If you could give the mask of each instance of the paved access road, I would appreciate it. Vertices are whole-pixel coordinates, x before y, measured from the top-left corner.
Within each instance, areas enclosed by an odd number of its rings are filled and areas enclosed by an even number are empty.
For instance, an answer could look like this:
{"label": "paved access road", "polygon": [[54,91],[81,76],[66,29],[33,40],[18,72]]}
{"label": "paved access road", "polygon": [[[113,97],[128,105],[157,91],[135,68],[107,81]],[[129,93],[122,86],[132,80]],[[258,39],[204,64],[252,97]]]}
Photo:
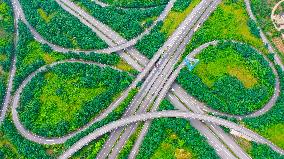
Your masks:
{"label": "paved access road", "polygon": [[60,156],[59,157],[60,159],[64,159],[69,157],[80,149],[85,145],[89,143],[93,140],[104,134],[114,130],[120,127],[124,126],[141,121],[144,121],[157,118],[165,118],[165,117],[193,119],[199,120],[212,123],[226,127],[235,130],[244,134],[248,136],[253,139],[259,143],[264,144],[266,144],[279,153],[284,155],[284,151],[280,149],[277,149],[277,146],[276,146],[261,136],[244,127],[240,126],[235,123],[226,120],[211,116],[193,113],[188,112],[174,111],[161,111],[159,112],[154,112],[136,115],[121,119],[104,126],[84,137],[74,144],[66,151]]}

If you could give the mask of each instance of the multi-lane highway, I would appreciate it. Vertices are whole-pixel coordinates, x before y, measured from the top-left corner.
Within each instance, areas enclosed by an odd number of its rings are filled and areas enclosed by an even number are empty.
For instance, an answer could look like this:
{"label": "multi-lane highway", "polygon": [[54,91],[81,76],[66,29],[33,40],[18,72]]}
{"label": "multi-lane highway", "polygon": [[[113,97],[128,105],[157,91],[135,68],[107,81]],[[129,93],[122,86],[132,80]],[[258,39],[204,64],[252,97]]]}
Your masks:
{"label": "multi-lane highway", "polygon": [[[220,127],[208,122],[203,123],[197,120],[190,120],[192,125],[198,130],[202,131],[208,139],[209,143],[210,144],[214,147],[217,147],[214,149],[218,149],[220,150],[216,153],[223,158],[232,158],[234,157],[230,156],[232,151],[237,158],[248,159],[251,157],[227,134]],[[183,89],[176,84],[174,84],[172,88],[168,98],[175,107],[181,110],[186,111],[191,111],[195,113],[201,114],[205,114],[200,107],[200,105],[204,105],[202,103],[198,102],[194,102]],[[231,151],[231,153],[228,149],[228,147]],[[210,138],[207,136],[211,136]]]}
{"label": "multi-lane highway", "polygon": [[[98,158],[112,158],[116,156],[127,140],[137,127],[137,122],[142,121],[147,121],[129,157],[134,158],[153,118],[168,117],[195,118],[190,120],[192,125],[206,137],[211,145],[215,148],[219,156],[223,158],[250,158],[232,139],[232,138],[216,125],[224,125],[250,137],[260,143],[268,144],[271,148],[283,155],[283,151],[269,141],[247,129],[238,126],[234,123],[226,123],[228,121],[210,116],[203,115],[202,108],[206,108],[203,104],[196,102],[189,96],[177,85],[173,83],[180,70],[184,65],[182,64],[174,71],[174,66],[178,61],[192,35],[207,18],[221,0],[203,0],[187,17],[175,32],[159,50],[150,61],[138,52],[135,48],[130,47],[136,43],[135,38],[131,41],[127,41],[107,26],[98,21],[72,2],[68,0],[55,0],[64,9],[79,19],[84,24],[88,26],[102,38],[110,47],[108,51],[117,51],[122,58],[123,58],[138,71],[142,71],[128,89],[107,109],[95,119],[77,131],[60,138],[49,139],[35,135],[26,130],[20,122],[18,116],[16,109],[19,101],[20,93],[27,83],[38,73],[45,70],[47,66],[44,66],[29,76],[16,91],[13,102],[12,113],[13,119],[16,127],[23,136],[32,141],[43,144],[55,144],[62,143],[79,132],[87,129],[88,127],[104,118],[122,102],[127,96],[130,90],[135,87],[143,78],[145,80],[139,92],[135,97],[123,117],[131,117],[119,120],[99,129],[83,138],[74,145],[65,153],[61,157],[67,157],[74,153],[97,136],[109,131],[114,130],[101,152],[99,153]],[[56,46],[43,39],[29,24],[25,19],[24,14],[18,0],[13,0],[13,5],[16,17],[20,17],[29,28],[37,40],[51,45],[54,50],[61,49],[60,52],[66,52],[70,50]],[[185,111],[190,110],[195,113],[183,112],[162,112],[143,114],[148,111],[156,111],[161,101],[166,95],[178,109]],[[163,12],[157,20],[163,20],[169,12],[176,0],[171,0],[168,4]],[[190,56],[194,55],[210,45],[217,45],[217,40],[203,45],[192,52]],[[10,95],[7,91],[7,94],[4,105],[5,106],[2,112],[6,112],[9,103]],[[15,72],[16,67],[12,67],[9,81],[13,82],[13,69]],[[149,33],[154,25],[140,35],[140,38]],[[262,32],[262,36],[264,43],[270,43]],[[283,68],[282,62],[278,59],[276,54],[276,62]],[[249,5],[246,6],[251,17],[253,16],[250,10]],[[276,99],[270,105],[267,110],[271,109]],[[60,61],[63,62],[83,62],[81,61]],[[260,115],[266,112],[266,110],[256,115]],[[274,52],[272,46],[269,51]],[[49,65],[54,66],[61,62]],[[104,65],[96,64],[102,67],[106,67]],[[205,123],[198,121],[204,119]],[[97,63],[87,63],[91,65]],[[0,119],[4,119],[5,114]],[[245,0],[247,5],[248,0]],[[112,124],[117,126],[112,127]],[[10,84],[12,89],[12,83]]]}
{"label": "multi-lane highway", "polygon": [[[265,113],[273,107],[279,95],[280,91],[280,87],[279,78],[276,69],[275,69],[273,64],[263,55],[264,59],[268,62],[276,78],[274,93],[273,95],[267,104],[261,109],[251,114],[245,115],[244,116],[232,115],[219,112],[215,110],[213,110],[207,107],[203,104],[195,104],[193,108],[192,106],[191,109],[196,113],[203,113],[202,109],[203,110],[207,110],[208,112],[212,112],[216,114],[216,115],[220,115],[237,118],[239,119],[259,116]],[[217,126],[210,125],[209,127],[215,131],[217,135],[222,134],[221,136],[223,141],[227,144],[236,155],[237,156],[241,158],[248,158],[248,155],[232,140],[223,132],[221,132],[221,129],[216,127]],[[168,91],[168,90],[172,84],[182,68],[183,68],[184,64],[182,63],[173,73],[168,80],[166,85],[165,85],[163,90],[160,93],[158,99],[157,97],[158,103],[162,100]],[[211,41],[213,42],[209,42],[202,45],[198,48],[191,52],[187,58],[196,58],[194,57],[202,51],[202,50],[211,45],[217,45],[218,41]],[[135,156],[131,154],[132,154],[136,153],[139,146],[139,142],[141,142],[145,134],[146,130],[150,124],[149,120],[141,131],[143,132],[140,136],[134,146],[135,148],[133,149],[130,155],[131,157]],[[180,98],[184,99],[186,98],[182,98],[189,96],[176,84],[175,83],[172,89],[172,90],[176,90],[180,93],[183,92]],[[171,100],[172,99],[174,98],[172,94],[170,93],[169,92],[168,96]],[[192,101],[196,101],[193,97],[189,97]],[[235,43],[241,43],[236,41],[231,41]],[[172,103],[176,105],[177,101]],[[257,52],[261,54],[260,52],[256,50]]]}
{"label": "multi-lane highway", "polygon": [[[241,158],[249,158],[249,156],[226,134],[218,127],[211,125],[207,126],[200,122],[192,119],[191,123],[194,127],[207,137],[208,141],[210,141],[210,144],[217,150],[217,154],[223,158],[234,158],[233,154],[225,147],[228,146],[235,154],[235,155]],[[175,79],[179,73],[180,69],[184,67],[184,63],[181,63],[177,69],[173,72],[165,85],[163,90],[160,93],[155,103],[154,102],[154,107],[158,107],[159,104],[163,98],[164,98]],[[143,139],[146,134],[151,122],[147,121],[144,126],[141,133],[138,138],[130,154],[130,158],[134,158],[139,149],[140,145],[141,144]],[[200,46],[200,47],[191,52],[187,58],[193,58],[204,49],[211,45],[217,45],[218,41],[213,41]],[[181,110],[185,110],[181,107],[178,105],[179,100],[176,100],[176,98],[173,94],[173,93],[168,92],[168,97],[172,102],[174,106],[178,106],[177,108]],[[193,105],[195,106],[186,106],[192,110],[196,113],[203,113],[200,109],[198,105]],[[180,87],[176,84],[174,84],[171,90],[177,90],[177,92],[182,92],[182,88]],[[224,144],[218,140],[222,141],[226,144]],[[211,129],[207,128],[209,127],[213,127]],[[183,94],[185,96],[186,94],[187,93]],[[217,138],[219,135],[219,139]],[[185,99],[187,98],[182,98]]]}
{"label": "multi-lane highway", "polygon": [[284,155],[284,151],[280,149],[280,151],[276,146],[266,139],[250,130],[233,122],[227,121],[227,120],[212,116],[205,115],[194,113],[178,111],[162,111],[158,112],[155,112],[140,114],[121,119],[106,125],[100,128],[84,137],[74,144],[58,158],[63,159],[64,159],[69,157],[80,149],[84,146],[91,142],[93,140],[106,133],[114,130],[118,128],[118,127],[122,127],[128,125],[132,123],[136,123],[140,121],[144,121],[157,118],[162,118],[166,117],[168,118],[172,117],[177,118],[194,119],[219,125],[229,128],[242,133],[248,136],[259,143],[264,144],[266,144],[279,153]]}
{"label": "multi-lane highway", "polygon": [[[161,89],[166,89],[164,85],[167,79],[173,70],[176,63],[183,52],[186,46],[193,34],[196,27],[201,25],[204,22],[220,1],[213,1],[209,0],[207,1],[205,0],[195,7],[191,13],[178,28],[168,40],[172,42],[172,45],[165,50],[161,50],[164,54],[150,73],[143,84],[138,94],[134,98],[133,103],[131,103],[127,111],[123,116],[128,116],[132,114],[142,113],[147,111],[147,109],[151,109],[155,110],[159,103],[156,103],[152,109],[150,106],[154,101]],[[138,126],[137,123],[126,128],[121,128],[112,132],[109,139],[108,139],[100,153],[98,154],[97,158],[106,158],[110,153],[109,158],[113,158],[117,155],[127,139],[128,139]]]}

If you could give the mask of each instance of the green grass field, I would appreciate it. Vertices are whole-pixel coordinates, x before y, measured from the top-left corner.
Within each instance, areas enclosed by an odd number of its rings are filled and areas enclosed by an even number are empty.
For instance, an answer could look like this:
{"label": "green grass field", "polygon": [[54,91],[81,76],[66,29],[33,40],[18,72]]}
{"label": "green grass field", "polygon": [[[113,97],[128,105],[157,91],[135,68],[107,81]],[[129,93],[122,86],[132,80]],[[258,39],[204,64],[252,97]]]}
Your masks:
{"label": "green grass field", "polygon": [[81,87],[80,85],[82,76],[77,77],[73,76],[72,78],[67,78],[63,76],[59,77],[59,76],[53,73],[46,73],[45,76],[46,83],[41,90],[40,98],[41,107],[39,113],[40,114],[37,119],[35,123],[36,125],[40,125],[42,123],[47,123],[51,125],[55,125],[62,121],[71,122],[75,118],[76,112],[81,109],[82,105],[87,102],[92,100],[92,99],[106,91],[109,87],[102,86],[98,86],[91,88],[85,87]]}
{"label": "green grass field", "polygon": [[253,71],[252,68],[250,68],[248,63],[247,63],[245,58],[240,55],[239,55],[237,51],[231,48],[226,48],[223,50],[219,50],[216,48],[211,47],[205,51],[198,56],[196,57],[202,61],[198,64],[198,65],[194,71],[194,72],[197,76],[201,78],[202,82],[206,84],[209,87],[213,87],[214,84],[222,77],[228,74],[229,75],[235,77],[242,82],[243,85],[247,88],[251,88],[258,83],[258,79],[255,76]]}
{"label": "green grass field", "polygon": [[46,73],[42,73],[35,77],[25,89],[21,98],[21,105],[19,109],[19,112],[21,119],[27,128],[38,134],[45,136],[59,136],[75,130],[84,125],[106,108],[119,93],[130,84],[132,79],[128,74],[119,72],[109,68],[101,68],[96,66],[77,63],[73,64],[67,63],[56,66]]}
{"label": "green grass field", "polygon": [[161,159],[159,158],[168,159],[175,159],[173,158],[180,159],[192,159],[194,158],[192,154],[191,155],[191,150],[188,150],[184,144],[185,144],[185,140],[182,139],[175,134],[173,133],[162,142],[158,148],[154,153],[154,155],[150,158],[153,159]]}
{"label": "green grass field", "polygon": [[2,131],[0,131],[0,158],[6,159],[11,158],[19,158],[19,153],[18,155],[17,149],[4,135]]}
{"label": "green grass field", "polygon": [[171,10],[167,17],[166,18],[161,29],[161,32],[163,32],[167,34],[167,36],[170,36],[176,29],[180,24],[187,16],[198,3],[200,3],[201,0],[192,0],[190,3],[190,4],[185,10],[181,11]]}
{"label": "green grass field", "polygon": [[271,126],[265,128],[264,133],[263,131],[264,137],[265,137],[283,149],[284,149],[284,124],[282,123],[278,123],[280,124],[276,124],[270,125]]}
{"label": "green grass field", "polygon": [[26,47],[28,48],[29,52],[24,58],[23,60],[23,64],[22,68],[28,67],[28,65],[32,65],[32,64],[37,62],[38,61],[44,61],[45,64],[50,64],[54,62],[64,58],[64,56],[63,54],[59,54],[55,52],[49,53],[43,50],[42,46],[39,42],[35,41],[29,41]]}
{"label": "green grass field", "polygon": [[244,1],[238,1],[224,0],[217,8],[204,24],[199,29],[194,35],[185,52],[183,56],[184,58],[188,54],[195,48],[207,42],[215,40],[234,40],[246,43],[251,45],[257,48],[266,53],[267,50],[262,42],[260,38],[252,34],[248,25],[249,17],[246,11]]}
{"label": "green grass field", "polygon": [[261,55],[256,52],[247,45],[228,42],[226,43],[219,43],[218,46],[210,46],[201,52],[197,57],[200,61],[193,71],[189,72],[187,68],[184,68],[177,79],[179,84],[186,89],[188,93],[194,96],[214,109],[231,114],[237,114],[241,115],[248,114],[257,110],[264,106],[273,94],[275,80],[271,69],[268,64]]}

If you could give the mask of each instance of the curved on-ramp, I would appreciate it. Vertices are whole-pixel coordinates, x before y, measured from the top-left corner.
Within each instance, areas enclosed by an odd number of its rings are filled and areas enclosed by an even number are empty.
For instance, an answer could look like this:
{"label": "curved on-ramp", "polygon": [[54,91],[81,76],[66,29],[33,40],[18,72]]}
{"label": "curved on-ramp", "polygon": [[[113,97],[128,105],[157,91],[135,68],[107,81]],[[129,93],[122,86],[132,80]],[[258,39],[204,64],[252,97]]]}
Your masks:
{"label": "curved on-ramp", "polygon": [[[56,62],[55,63],[48,65],[46,65],[40,68],[36,71],[29,75],[23,82],[17,90],[14,97],[13,101],[12,110],[12,116],[17,129],[23,136],[32,141],[42,144],[59,144],[63,143],[77,134],[85,130],[93,124],[101,120],[106,117],[109,113],[117,107],[119,102],[116,102],[109,107],[99,116],[81,128],[76,131],[69,134],[68,135],[56,138],[48,138],[36,135],[26,130],[19,119],[18,114],[16,108],[19,106],[20,96],[21,93],[24,88],[32,79],[34,77],[39,73],[45,71],[48,67],[52,67],[59,64],[68,62],[71,63],[80,62],[78,63],[92,64],[97,65],[101,67],[107,67],[107,65],[100,64],[92,62],[87,62],[76,60],[66,60],[62,61]],[[248,116],[257,116],[268,111],[275,104],[273,104],[276,100],[279,94],[279,89],[277,86],[275,90],[276,93],[270,101],[261,109]],[[194,57],[200,53],[200,52],[206,48],[211,45],[217,45],[219,41],[213,41],[204,44],[199,47],[193,51],[192,52],[189,56],[190,58]],[[208,112],[210,112],[219,115],[238,118],[243,118],[247,116],[240,116],[223,113],[216,110],[211,109],[207,107],[201,107]],[[125,93],[123,93],[123,97],[126,97],[131,88],[135,87],[138,82],[139,82],[141,78],[139,80],[135,80],[131,86],[127,89]],[[184,67],[184,63],[181,63],[177,70],[181,70],[182,67]],[[172,74],[178,74],[179,71],[176,71]],[[121,70],[111,67],[112,68],[116,70],[121,71]],[[122,98],[122,99],[118,101],[121,101],[125,98]]]}
{"label": "curved on-ramp", "polygon": [[[86,136],[78,141],[58,158],[67,158],[71,156],[76,152],[93,140],[100,136],[117,128],[125,126],[129,124],[134,123],[141,121],[144,121],[156,118],[169,117],[184,118],[188,118],[200,120],[223,126],[237,131],[245,135],[262,144],[266,144],[270,147],[275,151],[283,155],[284,155],[284,151],[280,148],[274,145],[273,143],[259,135],[248,129],[244,127],[240,126],[235,123],[222,119],[216,117],[199,114],[190,113],[186,112],[174,111],[161,111],[163,112],[158,112],[142,114],[133,116],[126,118],[118,120],[96,130],[92,133]],[[235,117],[239,118],[260,116],[272,108],[276,101],[279,95],[280,90],[279,79],[276,69],[274,67],[273,63],[268,60],[263,54],[256,49],[252,47],[254,49],[263,56],[263,57],[268,63],[276,77],[276,81],[274,95],[266,105],[261,109],[251,114],[243,116],[237,116],[221,113],[211,109],[211,111],[217,114],[221,114],[225,116]],[[200,53],[201,51],[211,45],[217,45],[218,41],[214,41],[203,44],[199,47],[193,51],[190,57],[193,57]],[[244,44],[243,43],[235,41],[231,42]],[[180,67],[184,66],[184,64],[181,64]]]}
{"label": "curved on-ramp", "polygon": [[[257,110],[256,111],[249,114],[243,115],[234,115],[226,113],[221,112],[217,110],[207,107],[202,107],[202,109],[208,112],[213,113],[216,115],[219,115],[234,118],[240,119],[247,118],[252,118],[260,116],[264,114],[270,110],[275,104],[277,100],[280,95],[280,81],[279,76],[276,69],[275,69],[274,65],[263,53],[252,46],[249,46],[253,49],[258,53],[264,58],[267,63],[268,61],[269,66],[272,70],[272,71],[275,76],[275,82],[274,91],[272,96],[270,99],[261,109]],[[191,58],[193,58],[200,53],[201,53],[201,51],[211,45],[217,45],[218,41],[219,42],[221,41],[216,40],[204,44],[199,47],[193,51],[188,56]],[[245,44],[243,43],[238,41],[230,40],[230,41],[234,43]],[[229,39],[224,41],[228,41],[229,43]]]}
{"label": "curved on-ramp", "polygon": [[[148,35],[150,32],[156,25],[159,21],[163,21],[169,13],[173,6],[176,0],[170,0],[160,15],[153,23],[153,24],[142,33],[136,37],[129,41],[124,40],[124,42],[120,43],[115,43],[115,45],[109,47],[104,49],[85,50],[79,49],[75,49],[65,48],[54,44],[48,41],[39,34],[30,24],[26,19],[25,16],[24,12],[19,1],[17,0],[12,0],[13,3],[12,3],[15,7],[21,18],[21,19],[30,30],[36,40],[43,44],[47,44],[49,46],[55,51],[59,52],[64,53],[68,52],[83,53],[87,54],[92,52],[109,54],[110,53],[119,51],[124,50],[132,46],[133,46],[146,35]],[[100,26],[96,26],[98,32],[104,36],[105,36],[110,39],[111,42],[113,38],[100,31],[105,29],[104,24],[100,23],[104,27],[100,28]],[[58,0],[55,1],[61,6],[64,4],[62,1]],[[89,21],[85,18],[87,17],[79,17],[85,20],[83,21]],[[72,2],[68,1],[69,2],[73,4]],[[97,20],[93,18],[95,20],[98,22]]]}
{"label": "curved on-ramp", "polygon": [[277,152],[283,155],[284,155],[284,151],[266,139],[250,130],[244,127],[240,126],[235,123],[226,120],[211,116],[187,112],[175,111],[163,111],[159,112],[154,112],[136,115],[121,119],[106,125],[98,129],[86,136],[82,138],[74,144],[58,158],[63,159],[71,157],[75,152],[76,152],[89,143],[93,140],[104,134],[123,126],[141,121],[152,120],[150,119],[161,118],[180,118],[193,119],[200,120],[223,126],[237,131],[243,134],[248,136],[253,139],[259,143],[268,145],[270,147]]}
{"label": "curved on-ramp", "polygon": [[[59,144],[63,143],[77,134],[85,130],[90,126],[95,123],[103,119],[113,110],[119,105],[115,103],[112,103],[110,107],[108,108],[101,114],[90,122],[81,128],[76,131],[69,134],[65,136],[56,138],[47,138],[34,134],[29,131],[24,127],[19,119],[17,109],[19,105],[20,100],[20,96],[22,92],[25,87],[38,73],[43,72],[48,70],[48,68],[53,67],[60,64],[67,63],[80,63],[99,66],[100,67],[109,67],[118,71],[122,72],[122,70],[106,65],[93,62],[88,62],[77,60],[65,60],[61,61],[55,62],[54,63],[47,65],[43,66],[28,76],[22,83],[16,91],[13,99],[12,108],[12,118],[15,125],[20,134],[26,138],[37,143],[44,144]],[[128,93],[131,89],[127,89]],[[132,88],[133,87],[133,83],[131,87]]]}

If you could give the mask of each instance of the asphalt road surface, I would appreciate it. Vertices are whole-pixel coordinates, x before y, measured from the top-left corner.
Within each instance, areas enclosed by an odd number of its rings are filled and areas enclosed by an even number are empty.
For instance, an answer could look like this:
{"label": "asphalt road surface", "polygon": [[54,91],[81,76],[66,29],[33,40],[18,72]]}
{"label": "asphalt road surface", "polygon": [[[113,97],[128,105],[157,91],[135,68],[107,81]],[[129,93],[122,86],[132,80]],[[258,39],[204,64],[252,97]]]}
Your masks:
{"label": "asphalt road surface", "polygon": [[[142,86],[139,93],[135,97],[134,102],[129,106],[129,110],[126,112],[124,116],[128,116],[134,113],[141,113],[145,112],[151,103],[155,98],[163,87],[164,83],[172,71],[175,63],[178,61],[179,57],[183,52],[186,45],[193,34],[194,27],[200,24],[205,21],[208,16],[214,9],[209,7],[210,9],[206,10],[209,5],[212,1],[202,1],[192,12],[186,19],[179,27],[173,35],[168,41],[173,41],[171,47],[168,47],[163,57],[159,61],[156,68],[153,69],[150,74],[145,81]],[[117,130],[112,133],[102,149],[96,158],[106,158],[110,152],[111,153],[109,157],[113,157],[117,155],[125,142],[135,130],[137,127],[137,123],[126,128],[121,128]]]}
{"label": "asphalt road surface", "polygon": [[63,159],[70,157],[70,156],[95,139],[104,134],[114,130],[120,127],[124,126],[141,121],[145,121],[151,119],[159,118],[163,118],[167,117],[168,118],[172,117],[173,118],[177,118],[194,119],[212,123],[226,127],[242,133],[257,141],[262,144],[266,144],[272,148],[274,150],[279,153],[284,155],[284,151],[280,149],[275,149],[278,147],[274,145],[269,141],[248,129],[244,127],[240,126],[235,123],[219,118],[211,116],[193,113],[188,112],[174,111],[162,111],[158,112],[154,112],[136,115],[121,119],[106,125],[102,127],[82,138],[77,142],[74,144],[58,158]]}

